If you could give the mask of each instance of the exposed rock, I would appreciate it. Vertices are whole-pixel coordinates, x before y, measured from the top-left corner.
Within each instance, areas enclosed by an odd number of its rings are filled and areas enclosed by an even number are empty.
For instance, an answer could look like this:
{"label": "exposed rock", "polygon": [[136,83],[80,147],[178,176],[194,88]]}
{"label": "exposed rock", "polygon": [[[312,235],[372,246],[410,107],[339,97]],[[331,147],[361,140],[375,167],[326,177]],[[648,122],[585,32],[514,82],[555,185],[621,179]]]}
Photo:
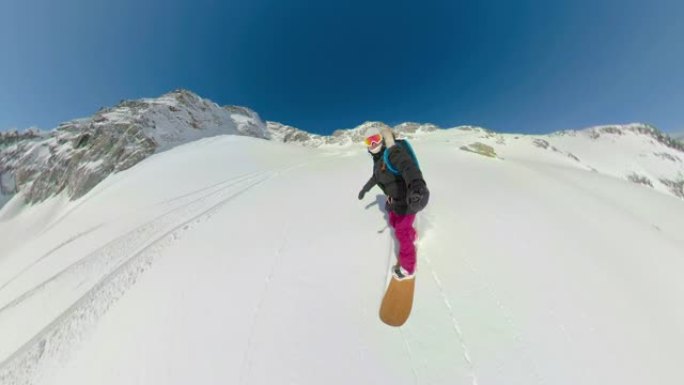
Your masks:
{"label": "exposed rock", "polygon": [[673,194],[680,198],[684,198],[684,179],[676,180],[660,179],[660,182],[667,186]]}
{"label": "exposed rock", "polygon": [[253,110],[242,107],[221,107],[186,90],[178,90],[158,98],[123,101],[115,107],[102,109],[91,117],[64,123],[54,130],[40,135],[33,131],[21,134],[15,133],[5,133],[0,136],[0,193],[6,196],[22,191],[27,203],[34,203],[63,192],[73,199],[81,197],[110,174],[130,168],[152,154],[204,137],[226,134],[251,136],[268,140],[269,134],[266,125]]}
{"label": "exposed rock", "polygon": [[475,142],[467,146],[460,147],[460,149],[466,151],[471,152],[485,156],[493,158],[497,158],[497,155],[493,147],[479,142]]}
{"label": "exposed rock", "polygon": [[653,188],[653,184],[649,178],[645,176],[639,175],[635,173],[630,173],[632,174],[627,175],[627,179],[632,182],[638,184],[644,185]]}

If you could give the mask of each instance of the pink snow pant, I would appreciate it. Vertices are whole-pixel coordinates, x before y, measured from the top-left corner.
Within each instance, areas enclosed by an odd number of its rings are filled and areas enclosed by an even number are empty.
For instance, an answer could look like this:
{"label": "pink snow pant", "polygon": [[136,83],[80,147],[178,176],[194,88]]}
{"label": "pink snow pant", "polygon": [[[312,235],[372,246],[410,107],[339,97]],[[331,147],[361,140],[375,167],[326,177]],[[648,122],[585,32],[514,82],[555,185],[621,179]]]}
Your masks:
{"label": "pink snow pant", "polygon": [[416,265],[416,249],[414,243],[416,239],[416,230],[412,227],[416,216],[415,214],[403,215],[396,214],[395,212],[389,211],[389,224],[394,229],[396,238],[399,244],[399,250],[398,257],[400,265],[410,274],[414,273]]}

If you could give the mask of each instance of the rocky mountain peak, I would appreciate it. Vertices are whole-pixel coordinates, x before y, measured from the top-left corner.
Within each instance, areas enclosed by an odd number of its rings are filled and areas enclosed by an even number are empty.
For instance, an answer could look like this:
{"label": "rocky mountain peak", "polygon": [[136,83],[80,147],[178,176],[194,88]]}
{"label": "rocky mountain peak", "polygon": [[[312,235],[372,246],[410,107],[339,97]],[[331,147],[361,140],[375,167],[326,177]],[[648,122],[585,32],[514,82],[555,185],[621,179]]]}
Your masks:
{"label": "rocky mountain peak", "polygon": [[619,136],[630,135],[636,135],[643,136],[676,150],[684,152],[684,143],[666,134],[654,126],[643,123],[632,123],[621,125],[604,125],[591,127],[581,130],[566,130],[551,134],[555,136],[572,135],[570,136],[583,135],[587,136],[595,140],[605,136],[615,135]]}
{"label": "rocky mountain peak", "polygon": [[45,133],[28,132],[24,133],[4,133],[0,138],[0,193],[6,197],[21,192],[28,203],[38,202],[56,194],[66,192],[70,198],[78,198],[86,193],[110,174],[129,168],[151,155],[200,138],[225,134],[250,136],[266,139],[270,138],[266,125],[256,113],[248,108],[232,106],[222,107],[187,90],[177,90],[155,98],[122,101],[114,107],[100,109],[92,116],[63,123],[53,130]]}

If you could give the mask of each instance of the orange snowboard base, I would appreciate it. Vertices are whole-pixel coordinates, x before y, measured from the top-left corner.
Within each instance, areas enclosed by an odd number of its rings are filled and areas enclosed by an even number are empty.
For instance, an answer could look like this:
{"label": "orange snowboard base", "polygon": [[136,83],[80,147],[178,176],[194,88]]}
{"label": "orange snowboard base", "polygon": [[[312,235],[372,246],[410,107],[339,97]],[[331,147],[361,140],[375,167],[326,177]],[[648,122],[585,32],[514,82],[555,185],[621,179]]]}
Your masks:
{"label": "orange snowboard base", "polygon": [[392,276],[381,305],[380,310],[380,318],[385,324],[397,327],[403,325],[409,317],[412,307],[415,284],[415,276],[410,279],[399,280]]}

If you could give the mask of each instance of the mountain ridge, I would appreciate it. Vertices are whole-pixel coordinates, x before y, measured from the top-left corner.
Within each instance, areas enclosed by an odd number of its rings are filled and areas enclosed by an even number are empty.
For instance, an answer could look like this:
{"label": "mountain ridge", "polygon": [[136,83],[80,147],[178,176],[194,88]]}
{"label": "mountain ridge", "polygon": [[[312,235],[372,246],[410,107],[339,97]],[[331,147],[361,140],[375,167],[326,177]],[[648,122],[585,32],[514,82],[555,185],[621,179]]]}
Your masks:
{"label": "mountain ridge", "polygon": [[[190,91],[179,89],[155,98],[124,100],[115,106],[101,109],[91,116],[68,121],[49,131],[30,130],[0,133],[0,207],[20,192],[26,203],[36,203],[63,192],[73,199],[81,197],[109,175],[130,168],[152,155],[198,139],[220,135],[241,135],[283,143],[315,148],[330,146],[350,146],[361,142],[368,128],[384,126],[383,122],[367,121],[353,128],[339,129],[328,135],[319,135],[275,121],[265,121],[252,109],[235,105],[221,106]],[[579,130],[566,130],[544,135],[500,134],[479,126],[459,126],[444,129],[430,123],[405,122],[392,127],[398,136],[410,138],[445,130],[479,131],[484,137],[523,136],[541,139],[568,136],[585,136],[592,140],[604,137],[634,134],[684,153],[684,143],[672,138],[651,125],[638,123],[597,126]],[[669,178],[667,182],[678,186],[678,179]],[[671,154],[663,157],[674,158]]]}

